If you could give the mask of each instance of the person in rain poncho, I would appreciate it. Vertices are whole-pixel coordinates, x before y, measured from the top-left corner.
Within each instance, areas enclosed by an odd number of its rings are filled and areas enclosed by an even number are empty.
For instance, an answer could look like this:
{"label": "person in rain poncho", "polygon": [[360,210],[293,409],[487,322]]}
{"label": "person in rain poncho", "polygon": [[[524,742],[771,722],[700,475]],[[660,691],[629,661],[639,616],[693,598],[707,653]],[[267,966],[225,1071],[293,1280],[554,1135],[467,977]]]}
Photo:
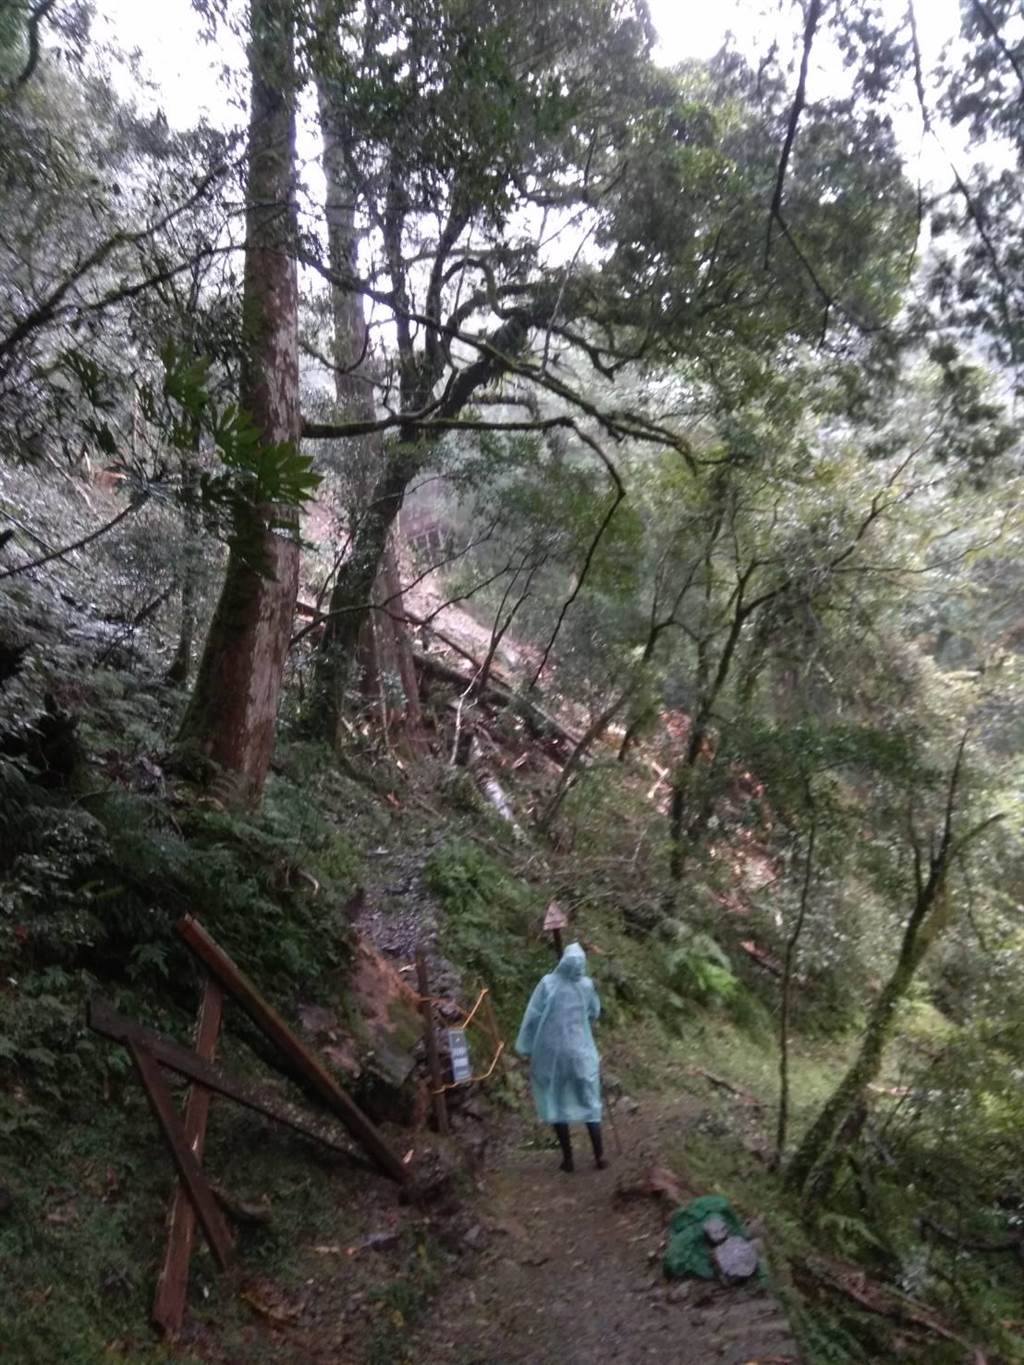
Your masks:
{"label": "person in rain poncho", "polygon": [[581,946],[575,942],[566,948],[555,970],[544,976],[535,988],[524,1015],[515,1046],[518,1053],[529,1060],[532,1092],[540,1120],[553,1126],[562,1151],[561,1169],[568,1173],[574,1170],[569,1123],[585,1123],[588,1129],[597,1168],[605,1168],[601,1128],[602,1110],[598,1054],[591,1033],[591,1022],[600,1015],[600,1002],[592,981],[586,974],[586,956]]}

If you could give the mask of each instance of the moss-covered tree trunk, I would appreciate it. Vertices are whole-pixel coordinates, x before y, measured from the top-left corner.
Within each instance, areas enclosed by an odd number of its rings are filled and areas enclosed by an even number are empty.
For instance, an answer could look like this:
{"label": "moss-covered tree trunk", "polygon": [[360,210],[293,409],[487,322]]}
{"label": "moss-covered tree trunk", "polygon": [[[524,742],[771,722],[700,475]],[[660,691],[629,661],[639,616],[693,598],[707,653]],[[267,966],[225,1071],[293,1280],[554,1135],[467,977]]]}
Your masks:
{"label": "moss-covered tree trunk", "polygon": [[[224,583],[206,641],[195,687],[179,736],[180,747],[209,761],[217,771],[224,796],[251,803],[260,797],[272,755],[278,706],[297,596],[299,562],[298,511],[293,506],[239,505]],[[297,285],[294,246],[295,77],[293,16],[290,0],[251,0],[251,105],[248,144],[246,240],[243,294],[243,349],[239,402],[268,444],[298,442],[301,426],[298,392]]]}
{"label": "moss-covered tree trunk", "polygon": [[802,1190],[814,1172],[829,1159],[847,1120],[859,1104],[866,1089],[877,1077],[881,1068],[885,1048],[891,1037],[897,1007],[905,997],[923,955],[918,942],[918,932],[913,918],[905,931],[902,950],[897,965],[878,998],[871,1013],[861,1048],[856,1059],[804,1138],[786,1169],[786,1184],[796,1190]]}
{"label": "moss-covered tree trunk", "polygon": [[879,1075],[886,1046],[892,1035],[897,1008],[905,996],[927,951],[949,922],[950,901],[946,883],[949,866],[971,841],[1003,816],[992,816],[955,841],[952,826],[964,746],[962,741],[950,782],[944,828],[927,863],[928,876],[923,875],[924,857],[915,841],[917,888],[914,906],[905,928],[896,965],[871,1012],[860,1051],[841,1082],[804,1137],[785,1171],[786,1184],[793,1190],[803,1191],[816,1171],[832,1158],[848,1120],[860,1104],[865,1090]]}

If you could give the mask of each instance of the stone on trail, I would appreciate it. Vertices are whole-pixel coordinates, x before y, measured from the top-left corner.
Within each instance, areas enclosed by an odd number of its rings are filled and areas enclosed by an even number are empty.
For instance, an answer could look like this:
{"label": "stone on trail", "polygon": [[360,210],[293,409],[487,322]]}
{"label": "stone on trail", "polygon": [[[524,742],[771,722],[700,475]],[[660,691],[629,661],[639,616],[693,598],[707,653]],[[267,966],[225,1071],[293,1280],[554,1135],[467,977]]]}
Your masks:
{"label": "stone on trail", "polygon": [[718,1215],[713,1215],[704,1221],[702,1226],[707,1239],[716,1246],[726,1241],[730,1235],[730,1230],[724,1219]]}
{"label": "stone on trail", "polygon": [[723,1281],[728,1284],[741,1283],[753,1277],[758,1271],[758,1251],[747,1239],[732,1235],[713,1249],[712,1258],[718,1272]]}

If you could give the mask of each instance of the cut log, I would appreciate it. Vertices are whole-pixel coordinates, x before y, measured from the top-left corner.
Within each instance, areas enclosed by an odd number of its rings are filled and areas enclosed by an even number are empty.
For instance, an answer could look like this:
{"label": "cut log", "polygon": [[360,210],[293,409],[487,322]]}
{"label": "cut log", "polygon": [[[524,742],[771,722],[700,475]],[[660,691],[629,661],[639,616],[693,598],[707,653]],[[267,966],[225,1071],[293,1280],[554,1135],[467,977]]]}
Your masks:
{"label": "cut log", "polygon": [[503,788],[489,768],[481,766],[474,775],[479,789],[487,801],[510,826],[515,838],[521,841],[525,836],[515,817],[515,813]]}

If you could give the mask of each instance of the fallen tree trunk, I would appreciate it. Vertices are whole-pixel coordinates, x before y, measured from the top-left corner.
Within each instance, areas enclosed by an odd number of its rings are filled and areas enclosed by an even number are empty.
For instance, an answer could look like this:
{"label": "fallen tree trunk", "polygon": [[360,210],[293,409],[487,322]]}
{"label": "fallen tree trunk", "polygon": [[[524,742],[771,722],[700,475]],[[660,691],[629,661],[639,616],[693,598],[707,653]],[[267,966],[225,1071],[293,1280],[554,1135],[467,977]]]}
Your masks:
{"label": "fallen tree trunk", "polygon": [[996,1242],[969,1240],[961,1238],[951,1230],[927,1216],[923,1214],[918,1221],[922,1233],[926,1230],[961,1250],[970,1251],[982,1254],[998,1254],[1012,1252],[1017,1254],[1024,1263],[1024,1231]]}
{"label": "fallen tree trunk", "polygon": [[489,768],[481,764],[474,776],[478,788],[489,803],[509,825],[517,841],[522,841],[525,836],[515,817],[515,814],[507,795],[495,776]]}
{"label": "fallen tree trunk", "polygon": [[[492,678],[491,684],[476,698],[498,708],[512,708],[523,720],[536,739],[554,739],[572,748],[577,746],[581,740],[534,703]],[[422,672],[466,690],[473,681],[473,677],[429,655],[416,652],[414,656],[416,665]]]}
{"label": "fallen tree trunk", "polygon": [[833,1292],[842,1295],[866,1311],[886,1318],[898,1324],[919,1329],[965,1348],[970,1359],[977,1359],[976,1348],[942,1321],[935,1311],[892,1288],[872,1281],[862,1269],[829,1262],[821,1257],[808,1257],[792,1263],[798,1281],[803,1276]]}
{"label": "fallen tree trunk", "polygon": [[[517,693],[511,683],[492,671],[487,686],[477,698],[502,709],[513,705],[535,738],[553,738],[575,750],[582,738],[566,728],[535,702]],[[472,684],[475,673],[482,669],[482,662],[449,635],[407,608],[403,608],[401,619],[426,629],[446,646],[473,666],[474,674],[466,675],[454,667],[421,652],[414,652],[413,660],[421,671],[465,690]],[[316,625],[327,621],[330,615],[301,600],[296,606],[296,613]]]}

